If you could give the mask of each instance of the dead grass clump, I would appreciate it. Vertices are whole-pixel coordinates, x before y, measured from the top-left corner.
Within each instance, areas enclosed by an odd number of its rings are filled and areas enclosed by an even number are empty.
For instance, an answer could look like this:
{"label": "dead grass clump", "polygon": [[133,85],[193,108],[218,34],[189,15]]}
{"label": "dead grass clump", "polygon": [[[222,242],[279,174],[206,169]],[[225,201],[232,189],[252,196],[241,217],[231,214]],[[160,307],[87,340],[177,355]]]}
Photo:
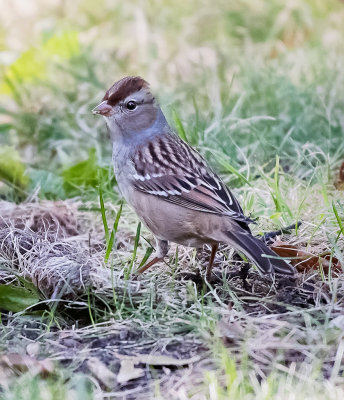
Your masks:
{"label": "dead grass clump", "polygon": [[104,257],[105,251],[102,237],[93,234],[91,248],[87,233],[79,230],[77,219],[77,211],[75,206],[61,202],[45,202],[41,205],[37,204],[24,204],[17,206],[4,202],[0,204],[1,210],[0,237],[0,256],[5,267],[2,269],[0,277],[2,282],[7,282],[12,279],[18,274],[32,281],[37,288],[48,298],[61,298],[76,299],[79,295],[87,292],[88,288],[99,290],[107,288],[112,292],[112,284],[120,290],[125,286],[135,292],[139,284],[125,284],[120,271],[111,272],[109,268],[104,268]]}
{"label": "dead grass clump", "polygon": [[41,203],[24,203],[19,205],[1,200],[0,205],[0,229],[12,226],[22,230],[26,228],[36,233],[41,232],[47,234],[51,234],[58,237],[65,237],[78,235],[79,231],[76,217],[77,213],[76,204],[69,202],[58,201],[54,202],[50,201],[46,201]]}
{"label": "dead grass clump", "polygon": [[0,230],[0,255],[5,261],[8,267],[17,272],[24,277],[30,279],[46,297],[56,297],[57,294],[69,297],[76,296],[85,290],[91,284],[90,275],[92,268],[101,268],[101,264],[97,266],[97,258],[91,259],[82,242],[78,241],[77,246],[75,241],[53,240],[57,238],[47,234],[36,233],[28,229],[19,229],[11,227]]}

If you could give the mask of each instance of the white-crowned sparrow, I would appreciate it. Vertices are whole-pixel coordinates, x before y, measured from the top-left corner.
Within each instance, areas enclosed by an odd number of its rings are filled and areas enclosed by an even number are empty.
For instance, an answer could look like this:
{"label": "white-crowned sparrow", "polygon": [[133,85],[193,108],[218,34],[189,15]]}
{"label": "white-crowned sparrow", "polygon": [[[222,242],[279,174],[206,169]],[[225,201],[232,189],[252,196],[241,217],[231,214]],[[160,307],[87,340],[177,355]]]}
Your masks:
{"label": "white-crowned sparrow", "polygon": [[113,157],[114,169],[119,188],[127,201],[134,209],[139,217],[156,237],[157,249],[155,256],[150,262],[139,270],[140,273],[165,257],[169,249],[168,242],[174,242],[185,246],[198,247],[208,244],[212,246],[212,252],[207,272],[209,280],[213,262],[219,243],[226,243],[245,254],[258,268],[261,273],[271,273],[294,274],[294,269],[280,258],[260,240],[252,235],[248,225],[252,221],[244,215],[240,205],[232,193],[208,165],[204,158],[194,149],[180,138],[169,126],[146,81],[139,77],[125,77],[113,85],[106,93],[101,103],[92,111],[96,114],[101,114],[105,118],[113,145]]}

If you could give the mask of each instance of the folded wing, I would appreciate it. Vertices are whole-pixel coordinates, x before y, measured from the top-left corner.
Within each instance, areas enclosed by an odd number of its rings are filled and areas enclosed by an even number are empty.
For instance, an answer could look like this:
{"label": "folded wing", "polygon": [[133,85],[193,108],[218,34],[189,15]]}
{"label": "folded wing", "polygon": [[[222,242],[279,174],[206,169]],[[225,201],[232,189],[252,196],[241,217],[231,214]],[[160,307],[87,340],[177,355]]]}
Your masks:
{"label": "folded wing", "polygon": [[225,215],[235,219],[244,229],[249,230],[248,223],[253,222],[244,215],[240,205],[234,196],[220,178],[211,170],[202,156],[195,150],[176,136],[171,137],[172,134],[167,134],[139,149],[131,160],[134,170],[133,184],[136,189],[142,192],[163,198],[165,201],[183,206],[183,207],[203,212]]}

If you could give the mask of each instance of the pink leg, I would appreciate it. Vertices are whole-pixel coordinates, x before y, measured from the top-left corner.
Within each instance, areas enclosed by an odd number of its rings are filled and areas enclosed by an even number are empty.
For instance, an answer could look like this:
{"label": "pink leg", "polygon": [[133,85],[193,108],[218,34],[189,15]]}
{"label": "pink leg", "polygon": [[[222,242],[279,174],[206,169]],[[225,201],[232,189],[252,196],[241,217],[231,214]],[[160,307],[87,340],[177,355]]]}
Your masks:
{"label": "pink leg", "polygon": [[164,240],[158,239],[156,239],[157,250],[155,254],[156,254],[154,258],[148,263],[142,267],[137,271],[136,270],[136,274],[141,274],[149,268],[158,262],[163,260],[166,255],[167,255],[169,248],[168,242]]}
{"label": "pink leg", "polygon": [[154,257],[151,261],[139,269],[138,270],[136,273],[139,274],[141,274],[149,268],[158,262],[163,260],[163,258],[159,257]]}
{"label": "pink leg", "polygon": [[211,255],[210,258],[209,263],[207,267],[206,274],[206,279],[209,283],[210,282],[213,265],[214,260],[216,253],[218,249],[218,244],[213,244],[215,245],[212,245]]}

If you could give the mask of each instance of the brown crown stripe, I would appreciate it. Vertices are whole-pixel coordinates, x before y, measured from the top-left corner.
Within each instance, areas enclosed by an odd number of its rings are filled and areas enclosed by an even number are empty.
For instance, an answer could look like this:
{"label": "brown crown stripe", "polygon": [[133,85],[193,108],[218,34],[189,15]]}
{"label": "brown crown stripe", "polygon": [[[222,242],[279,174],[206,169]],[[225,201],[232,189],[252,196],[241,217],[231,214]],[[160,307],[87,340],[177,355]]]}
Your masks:
{"label": "brown crown stripe", "polygon": [[110,87],[103,98],[103,101],[107,101],[108,104],[112,106],[116,105],[119,102],[123,100],[128,96],[140,90],[144,87],[149,89],[149,85],[143,78],[136,76],[138,77],[127,77],[123,78]]}

